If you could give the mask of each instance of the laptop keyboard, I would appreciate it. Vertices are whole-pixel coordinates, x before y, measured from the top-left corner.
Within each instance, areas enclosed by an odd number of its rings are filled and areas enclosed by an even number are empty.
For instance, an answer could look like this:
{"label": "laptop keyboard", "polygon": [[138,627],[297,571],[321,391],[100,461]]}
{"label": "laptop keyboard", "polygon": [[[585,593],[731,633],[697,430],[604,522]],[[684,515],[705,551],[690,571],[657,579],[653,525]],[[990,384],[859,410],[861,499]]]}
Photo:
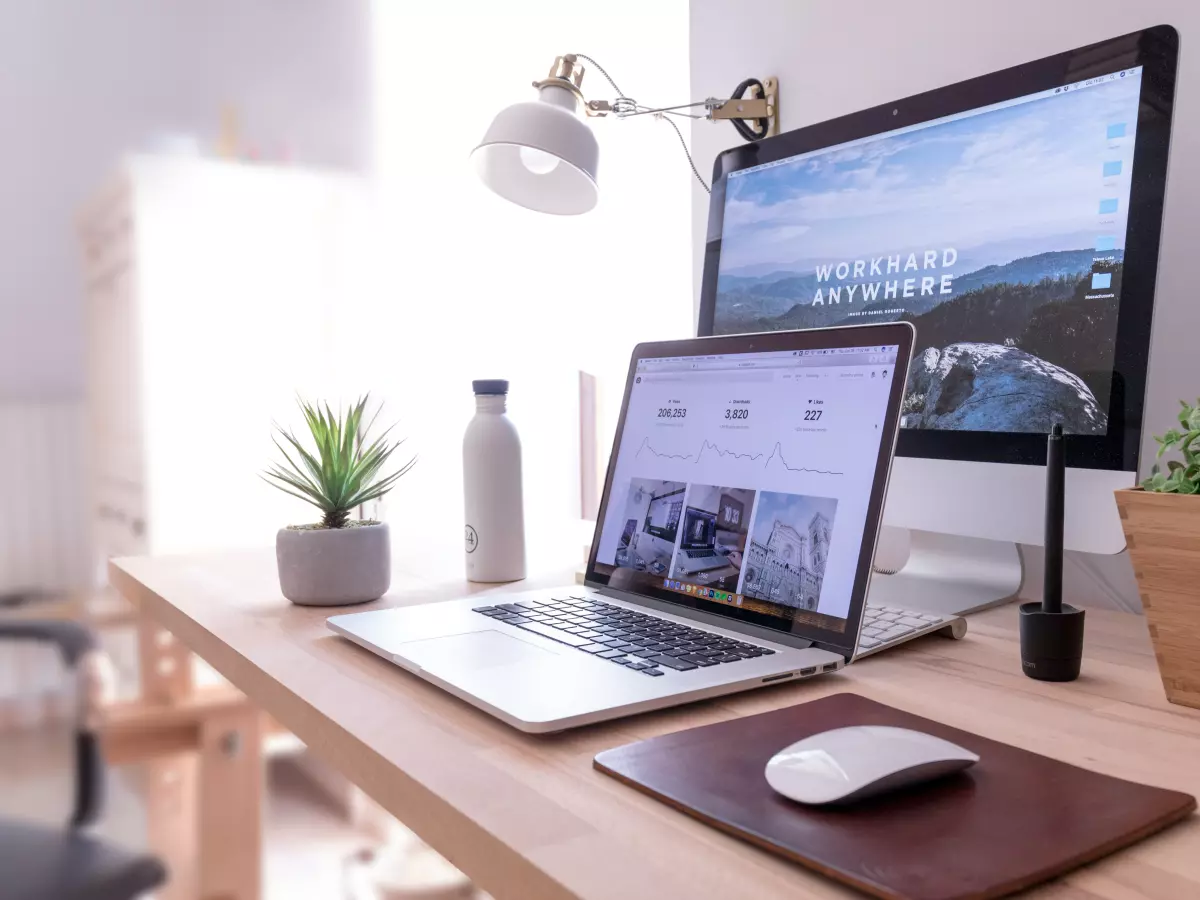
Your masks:
{"label": "laptop keyboard", "polygon": [[774,654],[773,650],[604,602],[582,597],[569,596],[561,599],[510,603],[474,608],[475,612],[556,641],[653,677],[665,675],[664,669],[682,672]]}
{"label": "laptop keyboard", "polygon": [[711,558],[717,555],[714,550],[708,549],[703,550],[690,550],[684,551],[685,555],[690,559]]}

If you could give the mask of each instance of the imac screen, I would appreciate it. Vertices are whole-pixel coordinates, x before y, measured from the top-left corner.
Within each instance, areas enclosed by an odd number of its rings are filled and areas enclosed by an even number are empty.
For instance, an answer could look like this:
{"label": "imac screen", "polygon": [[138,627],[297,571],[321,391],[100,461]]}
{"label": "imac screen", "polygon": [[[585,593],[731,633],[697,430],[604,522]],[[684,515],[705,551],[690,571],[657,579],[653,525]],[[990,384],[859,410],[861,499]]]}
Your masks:
{"label": "imac screen", "polygon": [[712,331],[718,334],[910,320],[917,332],[902,421],[905,428],[997,432],[1046,432],[1055,421],[1074,434],[1106,434],[1142,71],[1139,67],[728,173]]}

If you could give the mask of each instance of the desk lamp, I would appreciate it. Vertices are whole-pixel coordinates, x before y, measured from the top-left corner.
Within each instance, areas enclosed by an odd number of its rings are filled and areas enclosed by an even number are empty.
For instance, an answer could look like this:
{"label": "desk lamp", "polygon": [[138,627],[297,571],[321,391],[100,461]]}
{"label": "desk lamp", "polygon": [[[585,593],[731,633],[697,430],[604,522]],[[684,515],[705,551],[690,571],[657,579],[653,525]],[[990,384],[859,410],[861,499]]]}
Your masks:
{"label": "desk lamp", "polygon": [[[599,150],[597,139],[577,111],[581,108],[587,117],[652,115],[670,124],[679,138],[694,174],[706,191],[710,190],[694,164],[674,116],[714,121],[729,120],[743,138],[749,142],[773,135],[778,131],[777,80],[749,78],[740,83],[729,99],[711,98],[693,103],[657,108],[646,107],[625,95],[598,62],[583,54],[557,56],[546,78],[532,83],[538,91],[538,100],[511,105],[497,115],[472,156],[481,179],[494,193],[531,210],[562,215],[582,214],[595,206],[598,196],[597,174]],[[581,90],[585,70],[580,61],[591,63],[618,95],[614,100],[586,100]]]}

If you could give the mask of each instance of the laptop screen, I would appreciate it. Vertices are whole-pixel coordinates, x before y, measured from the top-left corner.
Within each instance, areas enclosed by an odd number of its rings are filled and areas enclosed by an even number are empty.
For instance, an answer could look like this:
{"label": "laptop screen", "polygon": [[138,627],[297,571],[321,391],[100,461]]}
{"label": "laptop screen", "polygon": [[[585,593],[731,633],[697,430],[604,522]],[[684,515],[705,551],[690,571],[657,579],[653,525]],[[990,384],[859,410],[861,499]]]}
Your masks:
{"label": "laptop screen", "polygon": [[825,335],[843,335],[838,346],[812,346],[822,332],[809,333],[805,349],[637,358],[631,374],[589,577],[614,587],[688,605],[782,631],[846,631],[884,434],[891,449],[888,415],[889,399],[900,400],[896,386],[898,345],[846,346],[845,333],[865,329],[841,329]]}

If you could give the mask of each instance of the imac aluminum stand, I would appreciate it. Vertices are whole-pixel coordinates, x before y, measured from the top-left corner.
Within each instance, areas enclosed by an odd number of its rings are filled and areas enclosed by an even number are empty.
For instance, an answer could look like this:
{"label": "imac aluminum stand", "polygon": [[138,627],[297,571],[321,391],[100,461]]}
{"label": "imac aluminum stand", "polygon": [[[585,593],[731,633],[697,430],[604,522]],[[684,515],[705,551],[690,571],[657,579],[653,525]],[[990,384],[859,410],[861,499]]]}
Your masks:
{"label": "imac aluminum stand", "polygon": [[943,615],[964,615],[1002,604],[1015,598],[1022,583],[1022,563],[1016,543],[885,526],[881,531],[867,603],[884,606],[897,605]]}

